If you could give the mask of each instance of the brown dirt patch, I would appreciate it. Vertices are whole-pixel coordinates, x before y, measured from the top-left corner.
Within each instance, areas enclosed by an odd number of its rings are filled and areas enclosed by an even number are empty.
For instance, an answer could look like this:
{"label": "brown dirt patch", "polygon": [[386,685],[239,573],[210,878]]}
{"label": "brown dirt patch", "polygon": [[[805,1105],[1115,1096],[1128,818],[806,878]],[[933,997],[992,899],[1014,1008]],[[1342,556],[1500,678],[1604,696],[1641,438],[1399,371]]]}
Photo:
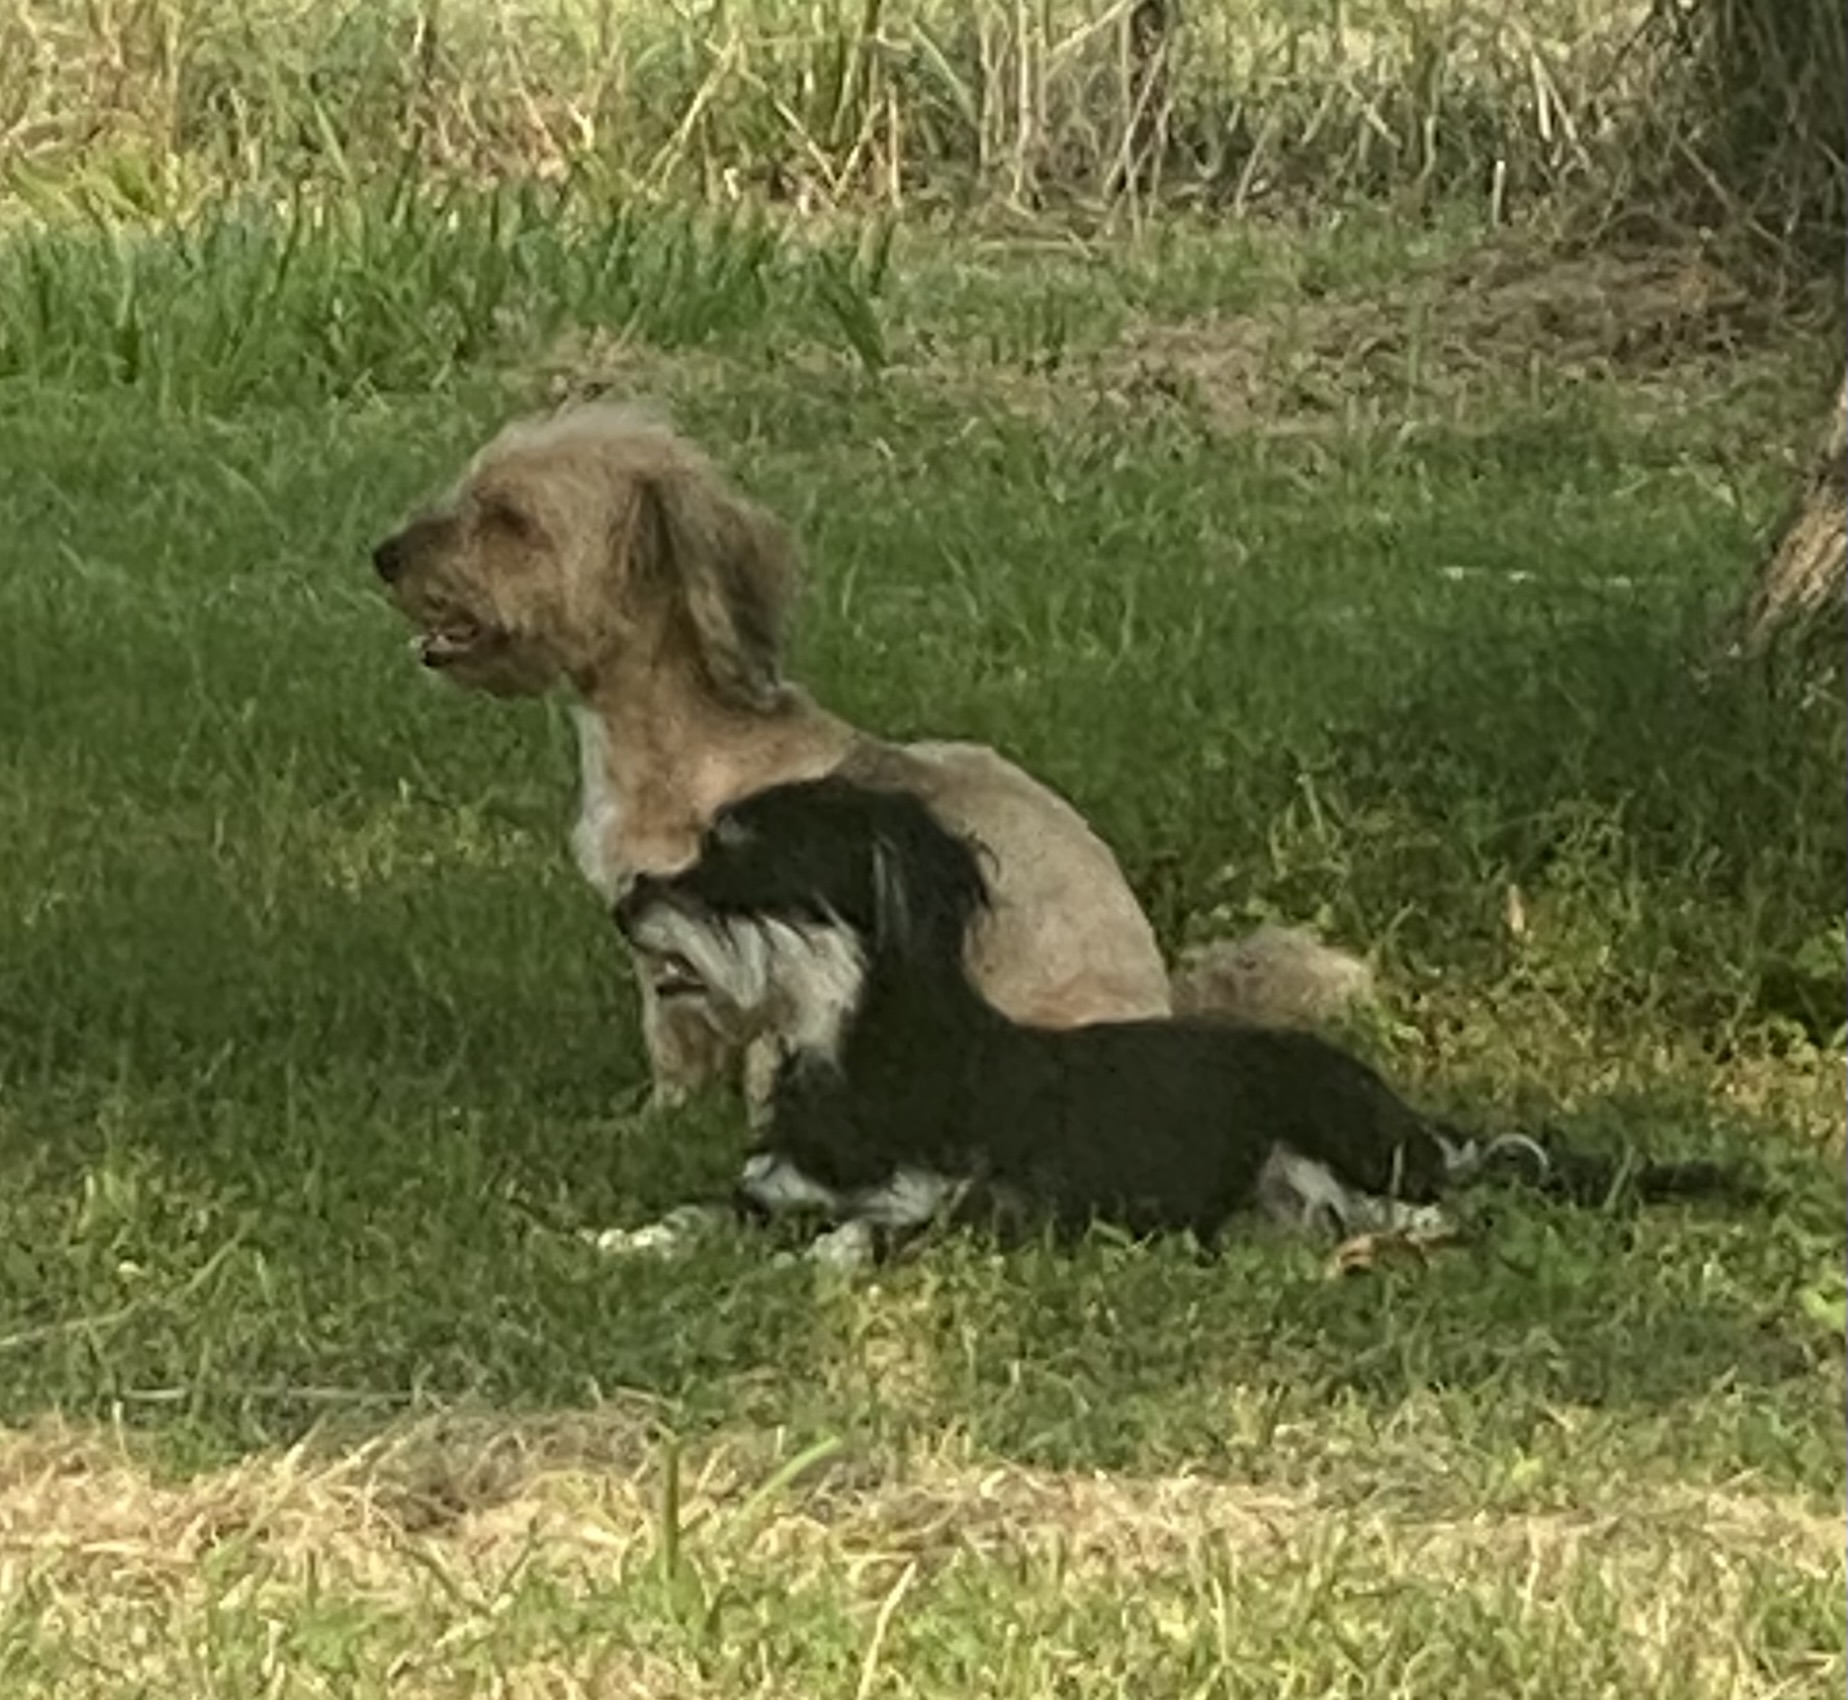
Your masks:
{"label": "brown dirt patch", "polygon": [[[1178,410],[1222,430],[1294,435],[1423,419],[1459,420],[1477,406],[1504,403],[1511,387],[1541,377],[1621,378],[1641,406],[1683,404],[1690,383],[1773,339],[1797,309],[1743,285],[1697,249],[1661,249],[1564,255],[1537,245],[1504,240],[1388,283],[1281,299],[1252,311],[1132,323],[1112,344],[1044,373],[1003,369],[975,350],[944,347],[925,360],[897,359],[889,375],[1051,422],[1095,412],[1140,417]],[[544,406],[608,391],[670,398],[722,385],[732,365],[720,354],[651,350],[607,333],[572,333],[514,381]],[[853,365],[845,354],[815,347],[786,357],[790,370],[839,378]]]}
{"label": "brown dirt patch", "polygon": [[1532,374],[1625,378],[1640,389],[1705,368],[1763,340],[1769,328],[1763,306],[1750,292],[1697,255],[1660,253],[1545,260],[1512,249],[1493,248],[1383,288],[1291,301],[1265,312],[1134,326],[1100,361],[1101,379],[1131,405],[1164,395],[1189,403],[1224,430],[1299,429],[1368,423],[1382,415],[1458,414],[1476,397],[1505,397],[1508,385]]}

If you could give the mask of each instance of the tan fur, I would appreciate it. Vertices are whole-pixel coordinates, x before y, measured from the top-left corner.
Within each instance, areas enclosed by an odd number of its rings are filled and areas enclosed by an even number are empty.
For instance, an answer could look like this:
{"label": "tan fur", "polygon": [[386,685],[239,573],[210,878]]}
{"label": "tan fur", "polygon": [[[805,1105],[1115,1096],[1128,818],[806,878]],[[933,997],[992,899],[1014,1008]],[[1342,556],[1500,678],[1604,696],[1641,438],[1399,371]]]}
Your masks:
{"label": "tan fur", "polygon": [[1301,929],[1267,925],[1238,940],[1215,940],[1188,948],[1177,963],[1172,982],[1174,1009],[1179,1014],[1320,1027],[1377,997],[1374,976],[1369,964],[1326,945]]}
{"label": "tan fur", "polygon": [[[462,684],[503,695],[534,694],[563,681],[575,692],[586,718],[586,814],[578,847],[584,870],[610,899],[636,871],[671,872],[692,858],[701,827],[724,802],[771,784],[846,768],[923,792],[947,821],[987,846],[996,907],[970,943],[971,971],[991,1001],[1015,1019],[1054,1026],[1167,1014],[1171,990],[1157,942],[1112,853],[1067,801],[986,747],[956,743],[888,744],[845,724],[780,676],[783,625],[794,591],[794,549],[778,520],[731,488],[699,450],[658,421],[630,409],[595,404],[506,428],[477,454],[452,491],[381,544],[374,557],[400,610],[421,630],[425,660]],[[669,1098],[731,1066],[744,1033],[700,998],[663,996],[665,965],[640,963],[644,1031],[659,1094]]]}
{"label": "tan fur", "polygon": [[562,676],[587,695],[615,671],[683,674],[707,705],[755,715],[779,705],[781,624],[793,587],[793,552],[781,523],[727,488],[699,450],[644,413],[588,406],[551,420],[514,422],[478,453],[454,489],[395,535],[405,563],[392,588],[402,610],[425,631],[458,633],[463,642],[445,668],[459,682],[503,694],[534,694]]}

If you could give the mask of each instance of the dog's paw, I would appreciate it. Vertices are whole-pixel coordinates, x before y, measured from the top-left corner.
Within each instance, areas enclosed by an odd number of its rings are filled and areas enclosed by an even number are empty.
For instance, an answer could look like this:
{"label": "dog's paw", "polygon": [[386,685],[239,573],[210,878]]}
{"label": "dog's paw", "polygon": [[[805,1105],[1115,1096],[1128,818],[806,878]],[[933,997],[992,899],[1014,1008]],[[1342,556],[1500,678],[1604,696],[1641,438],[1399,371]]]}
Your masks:
{"label": "dog's paw", "polygon": [[1375,1235],[1443,1236],[1452,1231],[1452,1222],[1440,1204],[1414,1203],[1388,1196],[1351,1192],[1339,1203],[1316,1201],[1305,1215],[1305,1229],[1332,1233],[1336,1238]]}
{"label": "dog's paw", "polygon": [[1431,1243],[1447,1243],[1458,1233],[1455,1224],[1441,1206],[1433,1203],[1417,1204],[1394,1199],[1390,1201],[1384,1226],[1387,1232],[1400,1234]]}
{"label": "dog's paw", "polygon": [[659,1220],[634,1229],[587,1230],[582,1237],[596,1250],[607,1255],[671,1257],[682,1254],[709,1237],[722,1225],[727,1213],[715,1207],[702,1205],[689,1205],[675,1209]]}
{"label": "dog's paw", "polygon": [[835,1270],[850,1271],[870,1266],[876,1259],[875,1228],[870,1222],[852,1220],[820,1235],[807,1248],[803,1255],[806,1261]]}
{"label": "dog's paw", "polygon": [[693,1088],[681,1082],[657,1080],[651,1084],[646,1102],[646,1112],[651,1115],[669,1114],[685,1107],[692,1100]]}

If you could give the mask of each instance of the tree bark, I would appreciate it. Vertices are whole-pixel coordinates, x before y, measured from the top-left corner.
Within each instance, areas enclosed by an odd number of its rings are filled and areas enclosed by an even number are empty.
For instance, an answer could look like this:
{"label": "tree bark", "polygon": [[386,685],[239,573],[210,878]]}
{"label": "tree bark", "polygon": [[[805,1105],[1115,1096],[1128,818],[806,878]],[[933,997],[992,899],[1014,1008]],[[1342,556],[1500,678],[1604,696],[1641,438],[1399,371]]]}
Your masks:
{"label": "tree bark", "polygon": [[1824,612],[1848,613],[1848,379],[1845,375],[1833,415],[1797,509],[1759,569],[1751,593],[1742,612],[1734,645],[1735,653],[1760,654],[1779,634],[1809,625]]}

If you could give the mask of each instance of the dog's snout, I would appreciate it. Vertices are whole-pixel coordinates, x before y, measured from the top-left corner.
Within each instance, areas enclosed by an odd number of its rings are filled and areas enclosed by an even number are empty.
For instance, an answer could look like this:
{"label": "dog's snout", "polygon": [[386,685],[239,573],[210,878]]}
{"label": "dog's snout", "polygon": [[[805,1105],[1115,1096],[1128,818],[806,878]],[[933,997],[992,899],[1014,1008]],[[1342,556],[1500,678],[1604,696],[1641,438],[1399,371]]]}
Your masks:
{"label": "dog's snout", "polygon": [[402,574],[408,561],[408,551],[403,532],[397,532],[375,545],[371,552],[371,558],[378,576],[387,583],[395,582]]}
{"label": "dog's snout", "polygon": [[618,930],[626,937],[630,937],[639,918],[656,901],[661,881],[647,875],[641,875],[634,879],[626,890],[612,904],[612,914]]}

